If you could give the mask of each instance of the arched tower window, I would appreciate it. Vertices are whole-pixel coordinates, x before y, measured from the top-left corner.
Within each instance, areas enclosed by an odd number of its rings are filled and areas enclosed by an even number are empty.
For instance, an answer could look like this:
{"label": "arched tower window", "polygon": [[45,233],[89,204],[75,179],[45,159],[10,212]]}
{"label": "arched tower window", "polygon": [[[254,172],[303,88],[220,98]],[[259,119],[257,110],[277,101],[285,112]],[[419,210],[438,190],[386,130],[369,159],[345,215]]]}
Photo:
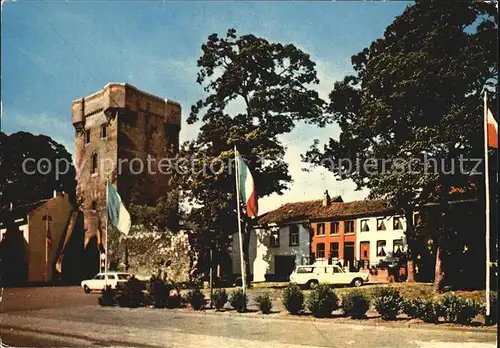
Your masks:
{"label": "arched tower window", "polygon": [[97,174],[98,172],[98,154],[95,152],[93,152],[91,158],[91,174]]}

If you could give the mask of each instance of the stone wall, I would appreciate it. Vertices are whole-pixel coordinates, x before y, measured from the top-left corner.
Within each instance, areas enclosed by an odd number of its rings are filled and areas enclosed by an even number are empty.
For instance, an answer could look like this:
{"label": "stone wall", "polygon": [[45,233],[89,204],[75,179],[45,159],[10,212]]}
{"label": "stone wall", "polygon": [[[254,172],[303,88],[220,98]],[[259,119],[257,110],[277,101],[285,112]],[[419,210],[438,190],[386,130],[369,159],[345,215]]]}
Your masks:
{"label": "stone wall", "polygon": [[123,269],[125,260],[125,243],[127,243],[128,253],[129,273],[133,274],[140,279],[149,279],[152,274],[158,274],[160,270],[162,277],[166,271],[167,279],[176,282],[183,282],[189,280],[189,273],[191,268],[192,252],[189,241],[189,232],[181,231],[179,232],[150,232],[138,233],[127,238],[121,238],[119,248],[119,258],[121,265],[118,266]]}

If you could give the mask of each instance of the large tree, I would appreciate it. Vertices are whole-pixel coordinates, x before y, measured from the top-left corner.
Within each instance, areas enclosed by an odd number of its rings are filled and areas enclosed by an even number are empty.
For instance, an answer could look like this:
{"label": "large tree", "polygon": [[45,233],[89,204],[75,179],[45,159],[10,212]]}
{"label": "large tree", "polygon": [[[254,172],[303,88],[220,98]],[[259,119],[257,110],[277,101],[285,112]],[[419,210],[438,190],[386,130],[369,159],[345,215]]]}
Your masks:
{"label": "large tree", "polygon": [[[310,162],[325,166],[337,173],[340,179],[351,179],[360,187],[370,188],[371,196],[390,199],[406,216],[408,241],[411,248],[414,236],[413,213],[417,207],[436,199],[440,202],[442,224],[437,239],[437,255],[435,285],[438,290],[443,288],[443,266],[441,261],[445,259],[447,240],[451,233],[448,222],[448,197],[451,187],[470,187],[471,182],[480,187],[481,177],[461,174],[459,157],[480,158],[482,153],[482,105],[481,92],[485,85],[496,89],[497,64],[496,45],[497,12],[493,5],[479,2],[449,2],[421,0],[410,6],[387,27],[383,37],[351,58],[356,74],[336,83],[330,95],[329,113],[331,122],[337,122],[342,131],[339,139],[331,139],[321,150],[317,141],[304,158]],[[330,166],[336,164],[340,158],[367,165],[349,171],[343,166]],[[409,280],[413,279],[412,255],[409,256]],[[463,163],[462,172],[472,169],[473,163]],[[446,163],[446,170],[435,170],[436,164]]]}
{"label": "large tree", "polygon": [[[288,165],[283,160],[285,148],[279,139],[280,135],[291,132],[297,120],[322,123],[323,115],[323,102],[310,86],[319,83],[314,64],[309,55],[292,44],[275,43],[250,34],[237,36],[236,30],[230,28],[224,38],[212,33],[202,47],[202,54],[198,61],[199,70],[197,81],[208,95],[194,105],[187,123],[191,124],[201,120],[202,125],[196,140],[184,145],[179,156],[197,164],[182,180],[183,187],[191,200],[197,207],[192,209],[191,218],[202,230],[205,243],[227,245],[233,232],[237,231],[234,169],[230,170],[228,165],[234,156],[233,145],[237,148],[249,167],[254,178],[257,197],[261,198],[274,193],[282,194],[292,180],[288,172]],[[244,257],[249,273],[248,258],[249,232],[254,221],[244,217]],[[202,166],[211,162],[215,170],[201,170]]]}
{"label": "large tree", "polygon": [[29,203],[52,197],[54,190],[66,192],[74,202],[76,189],[75,172],[71,155],[67,151],[64,146],[45,135],[35,135],[25,132],[18,132],[10,135],[0,132],[0,164],[1,168],[0,175],[0,193],[1,209],[5,210],[11,203],[15,206],[21,204]]}

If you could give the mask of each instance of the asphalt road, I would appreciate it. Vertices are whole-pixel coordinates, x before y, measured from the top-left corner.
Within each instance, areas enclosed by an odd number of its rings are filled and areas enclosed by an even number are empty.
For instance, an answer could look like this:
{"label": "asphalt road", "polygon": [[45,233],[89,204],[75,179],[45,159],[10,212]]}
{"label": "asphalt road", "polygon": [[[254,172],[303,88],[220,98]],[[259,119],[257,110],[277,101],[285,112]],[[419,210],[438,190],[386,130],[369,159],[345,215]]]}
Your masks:
{"label": "asphalt road", "polygon": [[74,308],[87,305],[92,305],[97,304],[99,293],[93,293],[86,295],[80,287],[76,286],[67,286],[65,287],[37,287],[15,288],[4,288],[2,299],[0,303],[0,313],[7,313],[17,311],[22,311],[37,310],[47,308]]}
{"label": "asphalt road", "polygon": [[85,295],[78,287],[52,288],[5,289],[2,305],[6,310],[2,312],[1,336],[4,343],[10,346],[64,347],[89,346],[196,347],[297,347],[345,347],[349,346],[380,347],[429,347],[450,348],[455,347],[484,348],[495,347],[496,333],[491,333],[450,330],[444,327],[438,330],[410,329],[400,326],[395,327],[367,325],[362,322],[354,324],[336,323],[335,319],[313,320],[309,318],[290,319],[284,312],[264,316],[254,313],[238,314],[232,311],[222,313],[204,312],[194,312],[184,309],[175,310],[108,308],[103,308],[96,305],[98,294]]}

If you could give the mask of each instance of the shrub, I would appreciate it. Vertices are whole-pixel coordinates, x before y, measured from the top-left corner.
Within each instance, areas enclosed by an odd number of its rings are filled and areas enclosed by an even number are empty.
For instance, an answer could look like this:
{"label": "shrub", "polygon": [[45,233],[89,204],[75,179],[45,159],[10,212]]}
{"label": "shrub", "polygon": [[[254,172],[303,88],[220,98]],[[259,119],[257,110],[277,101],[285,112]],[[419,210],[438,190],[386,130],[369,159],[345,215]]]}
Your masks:
{"label": "shrub", "polygon": [[171,284],[167,283],[162,280],[154,277],[151,281],[151,290],[150,294],[151,302],[155,308],[162,308],[166,307],[169,297],[170,292],[172,288]]}
{"label": "shrub", "polygon": [[284,290],[282,296],[283,304],[289,313],[295,315],[299,313],[303,309],[304,303],[304,296],[298,285],[291,282]]}
{"label": "shrub", "polygon": [[116,303],[116,290],[112,289],[110,285],[109,284],[106,288],[102,293],[98,300],[99,305],[104,306],[114,306]]}
{"label": "shrub", "polygon": [[333,311],[334,310],[338,309],[338,304],[339,300],[337,295],[333,292],[329,286],[324,284],[321,284],[312,291],[307,299],[307,306],[308,310],[312,313],[314,317],[322,318],[330,316]]}
{"label": "shrub", "polygon": [[167,300],[167,307],[170,308],[178,308],[182,307],[183,303],[183,300],[181,295],[177,292],[173,294],[170,294]]}
{"label": "shrub", "polygon": [[255,300],[258,305],[260,311],[264,314],[268,314],[271,312],[272,306],[272,302],[268,293],[266,293],[262,295],[256,297]]}
{"label": "shrub", "polygon": [[215,308],[218,310],[222,309],[227,302],[228,300],[228,295],[225,289],[218,289],[212,294],[211,299],[211,301]]}
{"label": "shrub", "polygon": [[205,300],[204,295],[200,289],[194,289],[189,291],[186,297],[187,302],[189,302],[192,308],[196,310],[201,310],[204,308],[205,304]]}
{"label": "shrub", "polygon": [[134,308],[139,306],[144,303],[144,294],[143,292],[144,288],[144,284],[132,276],[121,288],[120,292],[116,299],[120,307],[127,307]]}
{"label": "shrub", "polygon": [[462,298],[454,294],[448,294],[443,297],[442,302],[443,309],[444,315],[446,320],[453,323],[464,324],[470,324],[474,318],[480,311],[480,306],[474,301],[467,299]]}
{"label": "shrub", "polygon": [[241,313],[242,312],[246,311],[247,304],[248,302],[248,297],[240,288],[232,293],[229,301],[231,305],[236,311]]}
{"label": "shrub", "polygon": [[360,319],[364,317],[370,306],[370,300],[369,296],[365,293],[359,290],[355,290],[345,294],[342,298],[342,306],[344,314],[351,317],[356,319]]}
{"label": "shrub", "polygon": [[442,315],[442,305],[440,302],[433,300],[417,300],[417,317],[428,323],[438,323],[439,319]]}
{"label": "shrub", "polygon": [[404,299],[402,303],[402,311],[410,318],[418,318],[419,316],[419,312],[421,304],[420,305],[421,300],[419,299]]}
{"label": "shrub", "polygon": [[376,309],[381,316],[385,320],[394,320],[400,312],[402,308],[403,299],[400,294],[396,289],[384,287],[385,288],[378,288],[374,293],[374,304]]}

